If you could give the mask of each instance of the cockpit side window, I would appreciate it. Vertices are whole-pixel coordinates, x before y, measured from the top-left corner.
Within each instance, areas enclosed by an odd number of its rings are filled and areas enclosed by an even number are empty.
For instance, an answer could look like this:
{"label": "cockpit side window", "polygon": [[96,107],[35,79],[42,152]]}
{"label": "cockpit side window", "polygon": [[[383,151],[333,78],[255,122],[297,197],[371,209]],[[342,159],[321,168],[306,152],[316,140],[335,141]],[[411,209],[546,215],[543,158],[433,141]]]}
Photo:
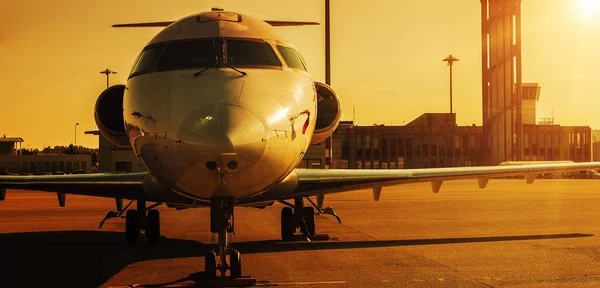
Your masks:
{"label": "cockpit side window", "polygon": [[227,64],[235,66],[271,66],[280,67],[282,66],[275,53],[269,44],[265,42],[242,40],[226,39],[226,45],[227,49],[226,54],[226,60]]}
{"label": "cockpit side window", "polygon": [[217,57],[215,49],[213,46],[213,39],[203,39],[201,40],[187,41],[172,43],[168,48],[158,65],[159,70],[185,69],[190,68],[194,68],[211,67],[215,65],[217,61]]}
{"label": "cockpit side window", "polygon": [[153,69],[158,61],[163,52],[164,46],[158,45],[159,46],[154,46],[144,49],[140,55],[130,75],[145,73]]}
{"label": "cockpit side window", "polygon": [[283,58],[287,64],[289,68],[300,69],[306,71],[306,68],[303,62],[298,53],[294,48],[280,45],[277,45],[276,47]]}

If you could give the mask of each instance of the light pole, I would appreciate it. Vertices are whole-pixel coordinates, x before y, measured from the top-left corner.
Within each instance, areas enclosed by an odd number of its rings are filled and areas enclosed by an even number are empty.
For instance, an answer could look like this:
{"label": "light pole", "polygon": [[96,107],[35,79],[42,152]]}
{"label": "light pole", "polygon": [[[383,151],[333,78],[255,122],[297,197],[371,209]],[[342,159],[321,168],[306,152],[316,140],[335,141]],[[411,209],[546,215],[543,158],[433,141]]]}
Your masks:
{"label": "light pole", "polygon": [[108,89],[109,86],[109,75],[112,74],[117,74],[117,72],[115,71],[113,71],[107,68],[107,69],[104,70],[99,73],[101,74],[105,74],[106,76],[106,83]]}
{"label": "light pole", "polygon": [[78,127],[79,123],[77,122],[74,127],[74,147],[77,147],[76,136],[77,125]]}
{"label": "light pole", "polygon": [[453,62],[459,61],[460,60],[456,58],[451,55],[449,55],[449,56],[442,60],[443,61],[447,62],[447,64],[450,68],[450,112],[451,114],[453,110],[452,107],[452,95],[453,89],[452,87],[453,83],[452,78],[453,74],[452,72]]}
{"label": "light pole", "polygon": [[[325,77],[325,81],[327,85],[331,85],[331,81],[330,52],[331,52],[330,45],[331,38],[330,35],[330,0],[325,0]],[[326,155],[327,159],[327,169],[333,169],[333,134],[328,137],[326,141],[326,147],[327,151]]]}

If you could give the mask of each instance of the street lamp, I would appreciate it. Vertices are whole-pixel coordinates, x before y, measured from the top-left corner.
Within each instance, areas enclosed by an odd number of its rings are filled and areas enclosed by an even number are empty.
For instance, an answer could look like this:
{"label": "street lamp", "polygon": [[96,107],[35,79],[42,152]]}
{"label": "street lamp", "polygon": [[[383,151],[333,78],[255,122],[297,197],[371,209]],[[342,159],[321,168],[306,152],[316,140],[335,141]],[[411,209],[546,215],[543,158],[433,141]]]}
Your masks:
{"label": "street lamp", "polygon": [[452,78],[453,74],[452,72],[453,62],[459,61],[460,60],[456,58],[451,55],[449,55],[449,56],[442,60],[443,61],[447,62],[447,64],[450,68],[450,112],[451,114],[453,110],[452,107],[452,94],[453,90],[452,85],[453,83]]}
{"label": "street lamp", "polygon": [[109,86],[109,75],[112,74],[117,74],[117,72],[115,71],[113,71],[107,68],[107,69],[104,70],[99,73],[101,74],[105,74],[106,76],[106,83],[108,89]]}
{"label": "street lamp", "polygon": [[76,133],[77,127],[79,124],[80,123],[76,123],[74,127],[74,132],[75,130],[74,135],[74,147],[77,147],[76,137]]}

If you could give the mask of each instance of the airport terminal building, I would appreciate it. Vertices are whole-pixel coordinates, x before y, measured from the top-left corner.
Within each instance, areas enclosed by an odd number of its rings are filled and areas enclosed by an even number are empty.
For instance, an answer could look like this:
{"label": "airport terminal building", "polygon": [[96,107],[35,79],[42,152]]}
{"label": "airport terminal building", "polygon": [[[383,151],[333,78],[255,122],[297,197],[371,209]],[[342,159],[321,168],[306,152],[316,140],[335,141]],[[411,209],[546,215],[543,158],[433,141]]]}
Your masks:
{"label": "airport terminal building", "polygon": [[27,174],[56,174],[80,172],[90,170],[93,164],[91,154],[43,154],[21,155],[17,152],[22,148],[23,139],[19,137],[2,137],[0,140],[0,168],[4,170],[4,166],[8,173]]}
{"label": "airport terminal building", "polygon": [[[444,126],[444,122],[431,121],[424,125],[414,125],[416,120],[423,118],[447,118],[454,119],[455,114],[424,114],[406,126],[356,126],[341,133],[346,133],[347,143],[340,146],[347,147],[347,159],[349,168],[371,169],[418,168],[451,167],[492,165],[492,159],[486,159],[484,136],[484,130],[482,126],[462,126],[452,125]],[[547,161],[570,160],[577,162],[591,161],[590,128],[578,126],[542,125],[524,125],[524,154],[523,161]]]}

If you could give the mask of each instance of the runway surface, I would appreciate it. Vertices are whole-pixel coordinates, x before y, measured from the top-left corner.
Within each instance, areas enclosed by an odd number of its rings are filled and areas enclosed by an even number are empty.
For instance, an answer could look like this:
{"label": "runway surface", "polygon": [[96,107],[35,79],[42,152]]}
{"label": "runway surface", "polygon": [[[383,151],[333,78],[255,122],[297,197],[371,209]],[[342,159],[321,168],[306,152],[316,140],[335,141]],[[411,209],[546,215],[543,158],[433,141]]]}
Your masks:
{"label": "runway surface", "polygon": [[[342,218],[343,224],[328,216],[316,216],[317,233],[328,233],[333,241],[282,243],[279,235],[281,205],[277,204],[264,209],[236,208],[236,235],[232,237],[233,246],[242,252],[244,274],[251,275],[263,285],[287,285],[299,287],[499,287],[600,287],[600,182],[596,180],[538,180],[532,185],[526,185],[524,180],[492,180],[484,191],[479,189],[476,180],[444,182],[440,194],[432,194],[429,183],[415,184],[384,188],[380,202],[373,202],[370,189],[327,196],[324,204],[333,206]],[[24,191],[8,191],[6,201],[0,203],[0,287],[88,287],[168,283],[204,270],[203,254],[216,239],[209,231],[208,209],[176,210],[160,207],[163,239],[159,246],[148,246],[143,239],[137,247],[124,245],[124,219],[110,219],[101,230],[97,227],[107,209],[114,209],[114,200],[76,196],[67,196],[67,207],[59,208],[55,194]]]}

